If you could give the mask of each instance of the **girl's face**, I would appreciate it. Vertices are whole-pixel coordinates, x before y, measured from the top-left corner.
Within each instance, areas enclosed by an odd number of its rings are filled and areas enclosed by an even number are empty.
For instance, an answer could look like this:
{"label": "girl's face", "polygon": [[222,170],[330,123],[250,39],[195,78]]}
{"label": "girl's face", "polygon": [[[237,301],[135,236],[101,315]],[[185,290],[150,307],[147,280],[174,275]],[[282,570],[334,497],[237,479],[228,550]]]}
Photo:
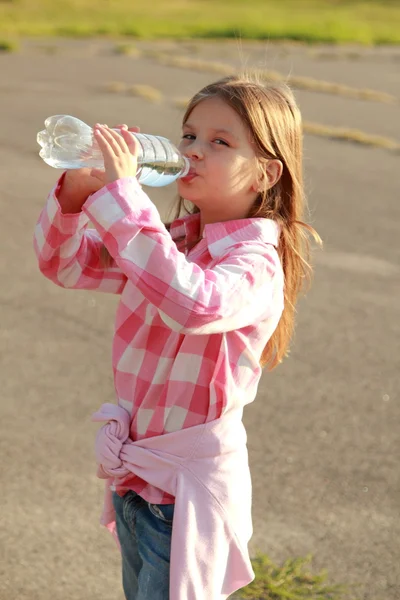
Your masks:
{"label": "girl's face", "polygon": [[249,131],[233,108],[232,108],[220,98],[216,97],[203,100],[193,109],[183,127],[182,139],[179,146],[182,153],[189,158],[191,166],[188,176],[178,179],[178,188],[180,195],[198,207],[208,220],[225,220],[246,217],[257,196],[258,183],[257,176],[257,159],[252,145]]}

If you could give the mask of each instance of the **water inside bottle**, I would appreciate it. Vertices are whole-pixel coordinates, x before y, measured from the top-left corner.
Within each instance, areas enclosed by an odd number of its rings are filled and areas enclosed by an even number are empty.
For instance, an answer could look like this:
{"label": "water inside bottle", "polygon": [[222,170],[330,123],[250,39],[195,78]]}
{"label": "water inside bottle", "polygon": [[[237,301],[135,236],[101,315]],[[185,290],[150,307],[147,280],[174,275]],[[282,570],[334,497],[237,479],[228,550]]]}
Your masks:
{"label": "water inside bottle", "polygon": [[154,187],[160,187],[168,184],[174,182],[181,173],[183,166],[179,166],[175,163],[170,163],[164,160],[154,160],[141,163],[138,167],[137,177],[140,183]]}
{"label": "water inside bottle", "polygon": [[137,176],[140,183],[154,187],[160,187],[166,185],[175,181],[177,177],[185,174],[190,169],[187,161],[177,153],[176,148],[172,145],[168,139],[160,136],[148,136],[145,134],[135,134],[140,144],[140,153],[138,157],[138,172]]}

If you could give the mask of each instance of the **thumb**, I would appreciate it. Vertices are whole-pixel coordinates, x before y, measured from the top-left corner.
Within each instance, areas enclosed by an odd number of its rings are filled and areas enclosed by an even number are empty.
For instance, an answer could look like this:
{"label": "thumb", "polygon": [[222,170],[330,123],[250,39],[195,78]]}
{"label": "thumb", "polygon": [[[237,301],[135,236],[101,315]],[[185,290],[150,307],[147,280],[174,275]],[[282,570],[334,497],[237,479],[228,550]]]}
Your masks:
{"label": "thumb", "polygon": [[105,182],[105,171],[101,169],[93,168],[92,168],[90,172],[90,176],[95,178],[99,180],[103,183]]}

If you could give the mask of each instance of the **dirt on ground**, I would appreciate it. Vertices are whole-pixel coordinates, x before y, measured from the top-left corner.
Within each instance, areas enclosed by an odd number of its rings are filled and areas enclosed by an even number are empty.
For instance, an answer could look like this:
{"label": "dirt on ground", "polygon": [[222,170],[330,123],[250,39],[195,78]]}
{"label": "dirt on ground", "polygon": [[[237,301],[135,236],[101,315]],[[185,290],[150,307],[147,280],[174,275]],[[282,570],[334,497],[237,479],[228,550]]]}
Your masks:
{"label": "dirt on ground", "polygon": [[[141,130],[179,140],[182,109],[177,108],[177,99],[192,96],[202,85],[219,77],[218,73],[162,65],[162,56],[182,56],[239,66],[274,69],[289,76],[301,76],[385,92],[398,100],[388,103],[302,89],[295,92],[305,119],[334,127],[348,127],[400,140],[400,51],[396,49],[320,48],[270,43],[140,42],[137,55],[117,54],[112,41],[37,40],[24,42],[19,52],[0,55],[2,109],[0,115],[1,225],[1,399],[0,403],[2,508],[1,513],[0,600],[122,600],[120,556],[110,535],[98,524],[104,484],[95,477],[94,438],[96,428],[89,417],[104,402],[115,401],[111,367],[111,345],[117,297],[57,288],[39,273],[32,246],[34,224],[59,173],[40,160],[35,137],[49,114],[72,114],[88,122],[139,124]],[[293,556],[313,555],[312,572],[327,569],[331,583],[360,583],[352,597],[362,600],[395,600],[400,598],[399,379],[400,335],[399,155],[387,149],[305,135],[305,172],[312,222],[324,240],[324,251],[316,251],[314,285],[299,304],[296,336],[290,357],[271,374],[264,373],[256,400],[245,409],[253,493],[254,534],[250,546],[252,556],[259,549],[279,563]],[[176,196],[173,184],[163,189],[147,189],[165,219]],[[145,84],[162,93],[158,102],[129,93],[129,85]]]}

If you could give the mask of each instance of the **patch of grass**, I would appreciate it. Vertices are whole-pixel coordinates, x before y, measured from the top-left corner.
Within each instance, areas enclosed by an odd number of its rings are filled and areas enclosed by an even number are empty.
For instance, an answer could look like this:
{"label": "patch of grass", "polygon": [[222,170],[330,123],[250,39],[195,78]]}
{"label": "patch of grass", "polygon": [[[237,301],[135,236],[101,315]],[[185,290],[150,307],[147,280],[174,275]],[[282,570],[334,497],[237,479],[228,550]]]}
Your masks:
{"label": "patch of grass", "polygon": [[188,97],[186,98],[176,98],[172,100],[172,105],[176,108],[180,110],[185,110],[190,100],[190,98]]}
{"label": "patch of grass", "polygon": [[142,98],[150,102],[155,103],[161,102],[163,95],[159,90],[151,86],[143,84],[128,84],[122,81],[109,81],[100,86],[100,90],[103,92],[117,94],[126,94]]}
{"label": "patch of grass", "polygon": [[81,36],[106,35],[126,35],[144,38],[230,38],[276,40],[282,39],[303,41],[307,43],[320,42],[342,43],[353,42],[364,44],[400,44],[400,3],[389,0],[278,0],[253,0],[246,2],[239,0],[153,0],[150,4],[121,0],[102,2],[95,0],[65,0],[58,2],[51,0],[19,0],[0,3],[0,32],[9,35],[45,36],[50,35]]}
{"label": "patch of grass", "polygon": [[6,40],[0,40],[0,52],[14,52],[18,51],[19,47],[19,45],[16,41]]}
{"label": "patch of grass", "polygon": [[165,53],[159,53],[157,55],[153,55],[153,58],[162,65],[191,70],[214,73],[222,75],[229,75],[235,73],[236,69],[228,64],[215,61],[208,61],[196,58],[190,58],[183,56],[171,56]]}
{"label": "patch of grass", "polygon": [[127,85],[125,82],[117,81],[110,81],[112,82],[108,82],[101,86],[101,90],[105,92],[118,94],[121,93],[126,93],[127,89]]}
{"label": "patch of grass", "polygon": [[395,140],[381,136],[372,135],[357,129],[333,127],[311,122],[304,121],[303,125],[303,129],[305,133],[322,137],[327,137],[335,140],[344,141],[377,148],[385,149],[396,153],[400,153],[400,143]]}
{"label": "patch of grass", "polygon": [[[293,87],[299,89],[314,91],[360,99],[374,101],[384,103],[396,104],[399,102],[397,98],[391,94],[372,89],[354,88],[350,86],[302,76],[289,76],[287,79],[288,83]],[[283,79],[283,74],[278,75]],[[266,73],[266,77],[268,78],[268,73]]]}
{"label": "patch of grass", "polygon": [[[259,77],[268,81],[284,81],[294,88],[343,96],[353,98],[386,103],[395,104],[399,103],[399,99],[390,94],[371,89],[355,88],[342,84],[335,83],[302,76],[286,76],[282,73],[272,70],[264,70],[256,72]],[[236,68],[227,64],[216,62],[206,61],[194,58],[170,56],[164,54],[153,57],[161,64],[186,69],[214,73],[221,75],[229,75],[237,72]]]}
{"label": "patch of grass", "polygon": [[142,84],[136,84],[127,87],[127,92],[131,95],[146,99],[151,102],[160,102],[163,96],[161,92],[155,88],[151,86]]}
{"label": "patch of grass", "polygon": [[115,46],[114,50],[116,54],[137,57],[141,55],[141,51],[135,46],[133,44],[127,43],[120,43]]}
{"label": "patch of grass", "polygon": [[343,48],[339,51],[335,49],[331,49],[321,48],[315,47],[317,48],[310,48],[308,54],[313,58],[317,60],[336,60],[340,59],[353,60],[358,60],[362,59],[362,54],[361,49],[345,49]]}
{"label": "patch of grass", "polygon": [[169,56],[163,51],[158,49],[152,48],[149,48],[142,50],[142,56],[144,57],[153,59],[157,61],[162,61],[164,57]]}
{"label": "patch of grass", "polygon": [[289,559],[280,567],[276,565],[265,555],[258,552],[256,558],[251,561],[255,574],[255,580],[236,594],[233,598],[237,600],[351,600],[350,592],[352,588],[360,587],[361,584],[355,584],[345,585],[341,584],[331,585],[326,584],[327,574],[325,569],[318,575],[314,575],[304,567],[312,560],[312,554],[308,555],[304,558]]}
{"label": "patch of grass", "polygon": [[50,44],[39,44],[38,49],[43,53],[49,55],[54,55],[59,53],[60,51],[60,46],[56,44],[52,44],[48,43]]}

